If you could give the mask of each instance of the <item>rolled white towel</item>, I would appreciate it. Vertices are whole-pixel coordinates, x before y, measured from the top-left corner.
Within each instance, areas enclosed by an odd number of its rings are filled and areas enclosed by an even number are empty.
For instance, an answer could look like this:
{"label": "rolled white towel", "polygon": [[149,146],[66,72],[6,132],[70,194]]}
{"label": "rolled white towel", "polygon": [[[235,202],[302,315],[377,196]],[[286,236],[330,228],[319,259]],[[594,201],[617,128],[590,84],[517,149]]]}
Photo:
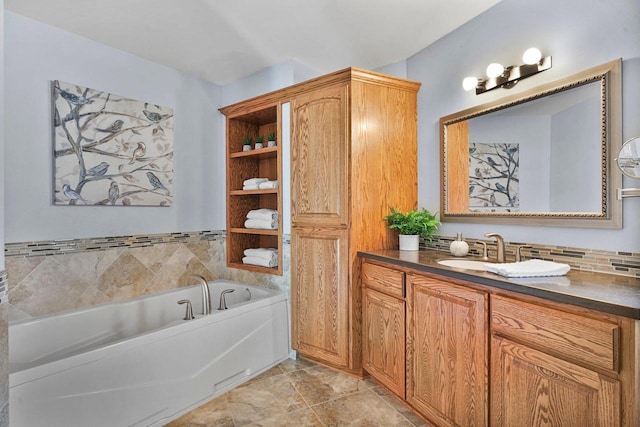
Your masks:
{"label": "rolled white towel", "polygon": [[259,188],[262,189],[274,189],[278,188],[278,182],[276,181],[267,181],[259,184]]}
{"label": "rolled white towel", "polygon": [[262,266],[271,268],[276,267],[277,267],[277,258],[275,261],[262,258],[258,257],[243,257],[242,260],[243,263],[246,264]]}
{"label": "rolled white towel", "polygon": [[277,222],[278,218],[278,212],[275,210],[263,208],[262,209],[252,210],[249,211],[246,216],[249,219],[276,220]]}
{"label": "rolled white towel", "polygon": [[260,229],[276,230],[278,227],[278,220],[273,220],[257,219],[253,218],[251,219],[247,219],[244,224],[245,228]]}
{"label": "rolled white towel", "polygon": [[248,184],[243,186],[243,190],[256,190],[260,189],[259,185],[254,185]]}
{"label": "rolled white towel", "polygon": [[244,255],[248,257],[256,257],[265,259],[269,260],[273,260],[273,259],[277,260],[278,254],[277,249],[273,248],[250,248],[244,250]]}
{"label": "rolled white towel", "polygon": [[263,182],[267,182],[269,180],[266,178],[250,178],[252,179],[248,179],[243,182],[243,185],[257,185]]}
{"label": "rolled white towel", "polygon": [[489,272],[492,272],[507,277],[537,277],[562,276],[570,271],[570,265],[537,259],[527,260],[527,261],[511,263],[486,263],[485,266]]}

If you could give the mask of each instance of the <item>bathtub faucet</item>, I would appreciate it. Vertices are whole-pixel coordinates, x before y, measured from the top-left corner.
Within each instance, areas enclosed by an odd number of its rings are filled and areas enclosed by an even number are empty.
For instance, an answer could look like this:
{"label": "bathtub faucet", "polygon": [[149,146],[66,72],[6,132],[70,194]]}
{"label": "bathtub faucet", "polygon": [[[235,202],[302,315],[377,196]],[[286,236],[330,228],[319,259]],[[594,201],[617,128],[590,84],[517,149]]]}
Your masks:
{"label": "bathtub faucet", "polygon": [[234,292],[234,289],[226,289],[221,292],[218,310],[226,310],[227,308],[225,298],[225,294],[229,293]]}
{"label": "bathtub faucet", "polygon": [[202,295],[203,315],[207,315],[211,313],[211,303],[209,287],[207,282],[205,278],[200,275],[195,274],[188,277],[193,278],[199,281],[201,285],[202,289]]}

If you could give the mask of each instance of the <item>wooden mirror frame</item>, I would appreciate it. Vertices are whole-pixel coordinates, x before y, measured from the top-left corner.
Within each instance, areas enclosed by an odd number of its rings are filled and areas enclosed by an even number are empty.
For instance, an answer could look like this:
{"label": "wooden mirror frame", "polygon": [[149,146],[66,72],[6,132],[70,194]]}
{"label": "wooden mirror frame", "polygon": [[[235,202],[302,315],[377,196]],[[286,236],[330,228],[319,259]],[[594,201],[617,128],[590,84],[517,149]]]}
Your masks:
{"label": "wooden mirror frame", "polygon": [[[440,218],[442,222],[455,222],[570,227],[599,228],[622,228],[622,202],[616,199],[615,190],[622,182],[622,174],[617,167],[615,157],[621,147],[622,119],[621,58],[575,74],[557,81],[545,84],[529,90],[439,118],[441,183]],[[462,191],[468,192],[468,184],[460,183],[456,186],[449,182],[447,175],[447,168],[465,167],[458,163],[469,154],[449,155],[446,142],[448,127],[476,117],[597,81],[601,83],[601,135],[602,147],[601,212],[470,212],[453,212],[449,209],[448,196],[458,194]]]}

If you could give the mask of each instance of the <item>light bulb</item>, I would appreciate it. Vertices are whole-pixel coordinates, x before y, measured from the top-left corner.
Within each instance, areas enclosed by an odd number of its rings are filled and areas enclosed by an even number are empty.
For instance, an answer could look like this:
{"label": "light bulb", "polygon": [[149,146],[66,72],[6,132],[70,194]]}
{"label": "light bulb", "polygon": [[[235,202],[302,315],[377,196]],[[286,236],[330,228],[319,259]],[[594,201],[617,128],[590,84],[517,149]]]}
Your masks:
{"label": "light bulb", "polygon": [[486,70],[486,73],[489,78],[495,78],[499,76],[503,73],[504,69],[504,68],[501,64],[497,63],[490,63]]}
{"label": "light bulb", "polygon": [[465,91],[469,91],[475,88],[477,88],[476,87],[478,83],[478,79],[475,77],[465,77],[462,84]]}
{"label": "light bulb", "polygon": [[527,49],[524,53],[522,58],[524,63],[530,65],[538,63],[542,57],[540,50],[534,47]]}

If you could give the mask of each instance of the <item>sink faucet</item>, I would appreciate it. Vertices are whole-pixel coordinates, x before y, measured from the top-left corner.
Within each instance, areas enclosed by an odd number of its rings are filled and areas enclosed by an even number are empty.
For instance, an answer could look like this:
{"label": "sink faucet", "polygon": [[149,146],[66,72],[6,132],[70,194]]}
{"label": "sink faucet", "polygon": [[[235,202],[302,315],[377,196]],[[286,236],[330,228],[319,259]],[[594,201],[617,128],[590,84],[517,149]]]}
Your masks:
{"label": "sink faucet", "polygon": [[485,237],[492,237],[496,239],[497,251],[497,262],[505,262],[505,250],[504,241],[501,235],[500,235],[496,233],[487,233],[486,232]]}
{"label": "sink faucet", "polygon": [[188,277],[193,278],[199,281],[201,285],[202,289],[203,311],[202,315],[207,315],[211,313],[211,305],[210,294],[208,284],[205,278],[200,275],[195,274]]}

